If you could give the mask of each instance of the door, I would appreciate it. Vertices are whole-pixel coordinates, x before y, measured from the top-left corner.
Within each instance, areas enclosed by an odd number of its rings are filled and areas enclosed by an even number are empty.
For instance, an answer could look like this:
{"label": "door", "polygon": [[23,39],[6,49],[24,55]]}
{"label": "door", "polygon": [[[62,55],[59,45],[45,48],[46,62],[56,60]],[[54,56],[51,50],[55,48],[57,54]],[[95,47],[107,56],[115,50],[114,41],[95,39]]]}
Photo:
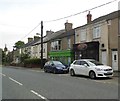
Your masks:
{"label": "door", "polygon": [[112,51],[112,66],[113,70],[118,71],[118,52],[116,51]]}
{"label": "door", "polygon": [[88,75],[88,71],[89,71],[87,62],[83,61],[80,61],[80,70],[82,75]]}
{"label": "door", "polygon": [[102,51],[102,64],[107,65],[107,55],[106,51]]}
{"label": "door", "polygon": [[74,69],[75,74],[80,74],[80,61],[75,61],[73,66],[75,67],[73,67]]}

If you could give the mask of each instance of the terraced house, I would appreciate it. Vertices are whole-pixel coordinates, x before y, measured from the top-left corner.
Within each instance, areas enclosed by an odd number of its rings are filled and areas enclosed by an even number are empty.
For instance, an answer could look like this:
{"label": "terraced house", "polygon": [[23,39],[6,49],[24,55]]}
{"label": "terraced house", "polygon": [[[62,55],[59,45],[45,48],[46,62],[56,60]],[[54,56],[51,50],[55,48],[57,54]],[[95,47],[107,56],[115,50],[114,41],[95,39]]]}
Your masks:
{"label": "terraced house", "polygon": [[58,60],[64,63],[69,65],[74,59],[73,49],[74,37],[74,29],[72,29],[72,23],[70,23],[66,22],[65,25],[65,29],[57,31],[57,32],[50,34],[53,36],[47,44],[48,44],[48,55],[49,59],[56,60]]}
{"label": "terraced house", "polygon": [[[114,71],[118,71],[118,66],[120,69],[120,61],[119,63],[120,57],[120,27],[119,29],[120,21],[120,17],[117,11],[111,13],[92,20],[92,16],[89,11],[87,18],[87,24],[83,25],[73,29],[72,27],[72,23],[65,22],[65,28],[61,30],[55,32],[51,31],[46,31],[46,36],[43,37],[43,58],[49,60],[58,60],[64,63],[69,65],[74,59],[87,58],[91,58],[99,61],[103,63],[104,64],[111,66],[114,70]],[[41,56],[41,42],[40,38],[34,37],[34,41],[32,38],[28,38],[28,43],[26,44],[22,50],[22,51],[27,52],[30,56],[32,58],[40,58]]]}
{"label": "terraced house", "polygon": [[76,59],[81,58],[92,58],[100,61],[104,64],[111,66],[114,70],[118,70],[118,45],[120,45],[120,43],[118,43],[118,11],[116,11],[114,12],[104,16],[102,16],[92,21],[92,19],[91,21],[92,15],[91,16],[90,11],[88,15],[87,16],[87,24],[84,25],[79,27],[75,28],[75,42],[74,47],[75,57]]}
{"label": "terraced house", "polygon": [[[51,39],[52,35],[50,35],[54,32],[52,31],[46,31],[46,34],[43,38],[43,57],[44,59],[48,59],[48,46],[47,42]],[[39,40],[32,45],[33,49],[32,47],[32,58],[41,58],[41,37],[40,40]]]}
{"label": "terraced house", "polygon": [[21,48],[21,52],[19,53],[24,53],[28,54],[30,58],[33,58],[33,53],[32,52],[33,48],[32,45],[37,42],[40,38],[41,37],[35,36],[33,37],[35,38],[28,38],[28,42]]}
{"label": "terraced house", "polygon": [[[57,31],[57,32],[50,31],[46,31],[46,35],[43,38],[43,58],[49,60],[58,60],[66,64],[70,64],[74,58],[73,50],[72,49],[74,41],[75,43],[74,38],[74,29],[72,29],[72,23],[70,23],[66,22],[65,25],[65,29]],[[41,41],[39,38],[39,40],[33,43],[33,41],[30,47],[27,47],[27,50],[30,51],[31,55],[31,58],[40,58],[41,54]]]}

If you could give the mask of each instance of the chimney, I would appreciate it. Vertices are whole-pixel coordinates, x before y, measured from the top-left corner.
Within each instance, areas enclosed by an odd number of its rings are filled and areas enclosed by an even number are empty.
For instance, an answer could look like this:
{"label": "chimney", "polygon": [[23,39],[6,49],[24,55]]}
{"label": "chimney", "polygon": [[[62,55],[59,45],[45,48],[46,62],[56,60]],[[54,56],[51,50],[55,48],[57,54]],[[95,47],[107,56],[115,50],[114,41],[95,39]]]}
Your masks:
{"label": "chimney", "polygon": [[28,43],[33,41],[33,38],[28,38]]}
{"label": "chimney", "polygon": [[40,39],[40,37],[38,36],[34,36],[34,39],[35,41]]}
{"label": "chimney", "polygon": [[46,36],[51,35],[53,32],[54,34],[54,32],[50,30],[51,31],[46,31]]}
{"label": "chimney", "polygon": [[65,24],[65,30],[67,31],[72,30],[72,26],[73,24],[72,23],[68,23],[68,20]]}
{"label": "chimney", "polygon": [[90,14],[90,10],[89,13],[87,15],[87,24],[89,24],[90,23],[92,19],[92,15]]}

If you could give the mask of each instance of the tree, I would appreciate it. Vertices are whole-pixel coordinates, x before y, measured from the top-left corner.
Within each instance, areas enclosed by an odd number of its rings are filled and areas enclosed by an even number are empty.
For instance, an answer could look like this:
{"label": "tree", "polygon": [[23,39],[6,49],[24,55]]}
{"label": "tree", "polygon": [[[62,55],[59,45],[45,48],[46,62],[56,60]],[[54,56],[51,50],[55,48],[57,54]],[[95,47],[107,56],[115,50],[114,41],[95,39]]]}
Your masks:
{"label": "tree", "polygon": [[16,41],[14,48],[18,49],[22,47],[25,43],[22,41],[18,41],[17,43]]}
{"label": "tree", "polygon": [[25,59],[29,59],[30,58],[28,54],[26,54],[22,53],[21,56],[21,63],[25,63],[24,62]]}

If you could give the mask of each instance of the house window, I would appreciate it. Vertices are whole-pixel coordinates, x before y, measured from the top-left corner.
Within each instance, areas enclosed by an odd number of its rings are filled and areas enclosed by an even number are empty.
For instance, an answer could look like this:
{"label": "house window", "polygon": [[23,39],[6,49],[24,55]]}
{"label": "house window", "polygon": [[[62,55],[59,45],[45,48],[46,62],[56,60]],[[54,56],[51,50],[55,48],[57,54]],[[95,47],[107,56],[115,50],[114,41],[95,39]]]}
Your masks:
{"label": "house window", "polygon": [[93,29],[93,39],[96,38],[100,38],[100,35],[101,31],[100,26],[95,26]]}
{"label": "house window", "polygon": [[82,41],[86,41],[86,29],[82,29],[80,32],[80,40]]}
{"label": "house window", "polygon": [[51,51],[61,50],[61,40],[59,40],[51,42]]}
{"label": "house window", "polygon": [[69,37],[67,43],[68,41],[68,49],[72,48],[71,47],[71,39]]}
{"label": "house window", "polygon": [[43,50],[43,53],[45,53],[45,47]]}

